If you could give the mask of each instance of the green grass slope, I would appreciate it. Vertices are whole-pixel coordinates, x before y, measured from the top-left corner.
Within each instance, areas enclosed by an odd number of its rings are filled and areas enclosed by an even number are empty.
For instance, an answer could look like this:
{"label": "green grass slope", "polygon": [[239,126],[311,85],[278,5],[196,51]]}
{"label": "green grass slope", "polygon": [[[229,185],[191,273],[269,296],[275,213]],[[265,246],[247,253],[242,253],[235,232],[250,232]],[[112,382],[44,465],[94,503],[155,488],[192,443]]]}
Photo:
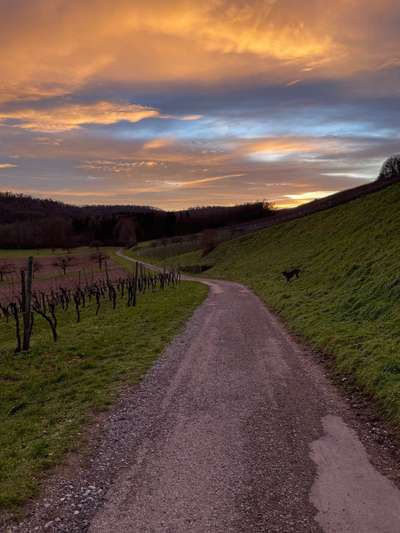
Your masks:
{"label": "green grass slope", "polygon": [[[268,305],[282,316],[292,330],[301,335],[315,348],[335,357],[338,370],[352,377],[363,390],[378,400],[392,422],[400,429],[400,183],[345,205],[258,232],[223,244],[201,261],[198,252],[175,258],[173,263],[190,264],[202,261],[216,265],[206,273],[212,277],[226,278],[240,281],[252,288]],[[287,284],[280,271],[301,266],[304,271],[299,280]]]}

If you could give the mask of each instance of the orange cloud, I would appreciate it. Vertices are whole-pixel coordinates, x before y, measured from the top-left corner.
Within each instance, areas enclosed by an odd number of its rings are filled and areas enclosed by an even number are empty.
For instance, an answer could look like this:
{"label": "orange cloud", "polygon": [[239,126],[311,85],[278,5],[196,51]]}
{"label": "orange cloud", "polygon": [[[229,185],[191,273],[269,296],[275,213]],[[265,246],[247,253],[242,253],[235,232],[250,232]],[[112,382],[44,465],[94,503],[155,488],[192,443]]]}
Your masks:
{"label": "orange cloud", "polygon": [[247,157],[274,161],[292,155],[304,154],[304,156],[315,153],[322,154],[333,154],[343,149],[343,144],[333,139],[315,138],[287,137],[275,138],[266,138],[258,140],[254,140],[247,142],[242,142],[236,146],[236,152],[241,155]]}
{"label": "orange cloud", "polygon": [[45,193],[53,196],[65,198],[67,196],[74,198],[91,197],[89,196],[104,198],[116,196],[132,196],[145,193],[149,194],[170,192],[175,190],[182,189],[182,190],[189,189],[211,182],[219,181],[233,178],[243,176],[241,173],[236,175],[216,176],[208,178],[176,182],[167,180],[163,181],[159,180],[149,180],[149,185],[141,185],[124,187],[120,187],[116,190],[108,191],[100,191],[82,190],[78,191],[70,189],[48,191]]}
{"label": "orange cloud", "polygon": [[[112,3],[99,0],[88,2],[78,1],[31,0],[27,2],[15,2],[1,8],[0,29],[1,40],[0,67],[2,74],[0,101],[10,101],[16,98],[31,100],[68,94],[92,81],[112,80],[130,82],[194,80],[207,82],[259,73],[268,74],[274,81],[286,83],[293,81],[293,72],[311,72],[322,69],[326,75],[333,76],[337,70],[349,69],[353,71],[364,68],[372,49],[354,45],[357,39],[348,39],[349,3],[353,13],[359,8],[368,14],[373,0],[336,1],[334,7],[321,0],[294,3],[286,0],[255,0],[251,2],[212,0],[204,2],[150,0],[143,2],[128,0],[116,0]],[[387,50],[374,50],[373,61],[375,66],[382,63],[382,56]],[[369,28],[364,15],[361,23],[350,28],[358,33]],[[382,0],[383,5],[390,0]]]}
{"label": "orange cloud", "polygon": [[306,192],[298,194],[291,194],[285,195],[287,199],[288,198],[292,200],[308,202],[317,199],[323,198],[339,191],[332,190],[334,191],[332,191],[327,190],[329,191],[314,191]]}
{"label": "orange cloud", "polygon": [[85,124],[96,124],[109,125],[124,120],[135,123],[147,118],[160,117],[160,112],[154,109],[142,106],[130,104],[116,104],[104,101],[93,104],[68,104],[56,107],[45,109],[41,109],[25,108],[16,110],[0,111],[0,122],[11,119],[18,121],[19,127],[35,131],[48,132],[58,132],[76,129]]}
{"label": "orange cloud", "polygon": [[281,198],[276,199],[273,203],[275,207],[280,209],[296,207],[303,204],[310,202],[317,199],[320,199],[335,193],[339,191],[336,190],[329,190],[325,191],[310,191],[302,193],[296,194],[288,194]]}
{"label": "orange cloud", "polygon": [[207,183],[218,181],[235,178],[244,176],[244,174],[231,174],[229,175],[225,175],[208,177],[182,181],[173,181],[167,180],[163,183],[168,187],[177,188],[188,188]]}
{"label": "orange cloud", "polygon": [[93,161],[87,161],[79,167],[86,169],[100,171],[108,173],[124,174],[129,173],[134,169],[142,167],[153,168],[163,164],[164,163],[153,160],[136,160],[132,161],[110,160],[97,160]]}
{"label": "orange cloud", "polygon": [[156,150],[162,148],[164,148],[170,146],[173,142],[173,140],[169,138],[155,138],[151,140],[144,143],[143,148],[146,150]]}

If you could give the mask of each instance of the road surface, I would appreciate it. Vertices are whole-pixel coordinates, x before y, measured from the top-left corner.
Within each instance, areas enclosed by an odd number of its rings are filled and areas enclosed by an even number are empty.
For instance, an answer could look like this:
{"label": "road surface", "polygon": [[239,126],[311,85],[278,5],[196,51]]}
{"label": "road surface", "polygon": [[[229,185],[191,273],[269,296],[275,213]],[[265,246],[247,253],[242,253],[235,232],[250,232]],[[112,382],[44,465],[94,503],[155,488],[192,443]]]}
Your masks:
{"label": "road surface", "polygon": [[136,421],[135,440],[126,468],[114,480],[103,505],[92,518],[89,529],[91,533],[253,533],[261,532],[390,533],[400,533],[400,492],[391,481],[377,470],[352,425],[348,423],[349,408],[327,379],[319,366],[290,336],[282,325],[250,290],[238,284],[220,281],[206,281],[210,287],[208,299],[196,312],[184,332],[168,349],[163,363],[138,393],[146,404],[146,410],[135,409],[129,414]]}

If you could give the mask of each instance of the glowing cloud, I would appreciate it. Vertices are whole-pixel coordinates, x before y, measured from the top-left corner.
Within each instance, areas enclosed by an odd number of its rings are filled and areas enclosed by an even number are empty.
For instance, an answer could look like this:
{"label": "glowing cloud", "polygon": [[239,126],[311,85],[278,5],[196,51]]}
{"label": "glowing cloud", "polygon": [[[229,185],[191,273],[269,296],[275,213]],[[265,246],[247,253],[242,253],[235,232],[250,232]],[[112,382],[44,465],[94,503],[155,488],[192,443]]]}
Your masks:
{"label": "glowing cloud", "polygon": [[117,104],[110,102],[103,101],[93,104],[67,104],[56,107],[41,109],[27,108],[5,111],[0,111],[0,121],[15,121],[18,126],[24,129],[43,132],[61,132],[75,129],[87,124],[109,125],[122,121],[127,121],[135,123],[147,118],[152,118],[157,117],[161,114],[157,110],[138,105],[128,104]]}
{"label": "glowing cloud", "polygon": [[[393,1],[381,0],[378,10],[375,0],[336,0],[332,7],[324,0],[297,2],[286,0],[256,0],[245,2],[238,0],[211,0],[207,2],[189,2],[182,0],[137,2],[129,0],[115,0],[112,4],[103,0],[58,2],[51,0],[31,0],[27,2],[9,2],[1,7],[0,32],[2,36],[0,101],[11,101],[16,98],[32,100],[68,94],[93,81],[113,81],[136,82],[190,80],[205,81],[242,78],[250,74],[267,73],[288,84],[294,79],[291,70],[306,72],[323,71],[325,76],[336,76],[337,72],[360,70],[372,65],[377,66],[388,60],[387,54],[396,59],[397,38],[387,35],[385,48],[372,45],[381,37],[378,29],[371,28],[368,14],[373,10],[378,18]],[[350,23],[353,12],[362,13],[355,24]],[[368,46],[363,35],[368,30]]]}
{"label": "glowing cloud", "polygon": [[327,190],[329,191],[315,191],[307,192],[299,194],[290,194],[286,195],[286,197],[293,200],[308,201],[323,198],[332,194],[336,193],[338,191],[331,191]]}
{"label": "glowing cloud", "polygon": [[343,149],[343,145],[336,140],[332,139],[304,138],[293,138],[283,137],[281,138],[273,138],[260,140],[246,144],[242,149],[250,159],[261,161],[278,161],[285,158],[292,157],[300,158],[306,156],[310,157],[314,153],[319,155],[324,154],[331,154],[335,153],[339,150]]}
{"label": "glowing cloud", "polygon": [[174,188],[188,188],[209,183],[212,182],[241,177],[245,174],[232,174],[230,175],[213,176],[211,177],[194,179],[190,180],[182,181],[166,181],[165,184],[166,186]]}
{"label": "glowing cloud", "polygon": [[173,143],[173,139],[161,138],[155,138],[151,140],[146,142],[145,141],[143,148],[146,150],[157,150],[163,148],[169,147]]}

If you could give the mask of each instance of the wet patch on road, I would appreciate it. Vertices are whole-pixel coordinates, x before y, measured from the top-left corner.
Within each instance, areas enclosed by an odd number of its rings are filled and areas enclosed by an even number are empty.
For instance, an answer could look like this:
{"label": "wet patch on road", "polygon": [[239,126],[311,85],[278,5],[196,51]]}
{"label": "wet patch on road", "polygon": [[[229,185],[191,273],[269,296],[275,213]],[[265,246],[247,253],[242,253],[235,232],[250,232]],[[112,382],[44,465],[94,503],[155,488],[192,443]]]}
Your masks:
{"label": "wet patch on road", "polygon": [[324,435],[318,440],[311,444],[311,457],[318,469],[318,475],[311,492],[311,501],[318,510],[317,520],[325,533],[352,533],[356,532],[369,533],[400,533],[400,492],[393,483],[377,471],[372,465],[364,448],[355,432],[338,416],[329,415],[323,418]]}

